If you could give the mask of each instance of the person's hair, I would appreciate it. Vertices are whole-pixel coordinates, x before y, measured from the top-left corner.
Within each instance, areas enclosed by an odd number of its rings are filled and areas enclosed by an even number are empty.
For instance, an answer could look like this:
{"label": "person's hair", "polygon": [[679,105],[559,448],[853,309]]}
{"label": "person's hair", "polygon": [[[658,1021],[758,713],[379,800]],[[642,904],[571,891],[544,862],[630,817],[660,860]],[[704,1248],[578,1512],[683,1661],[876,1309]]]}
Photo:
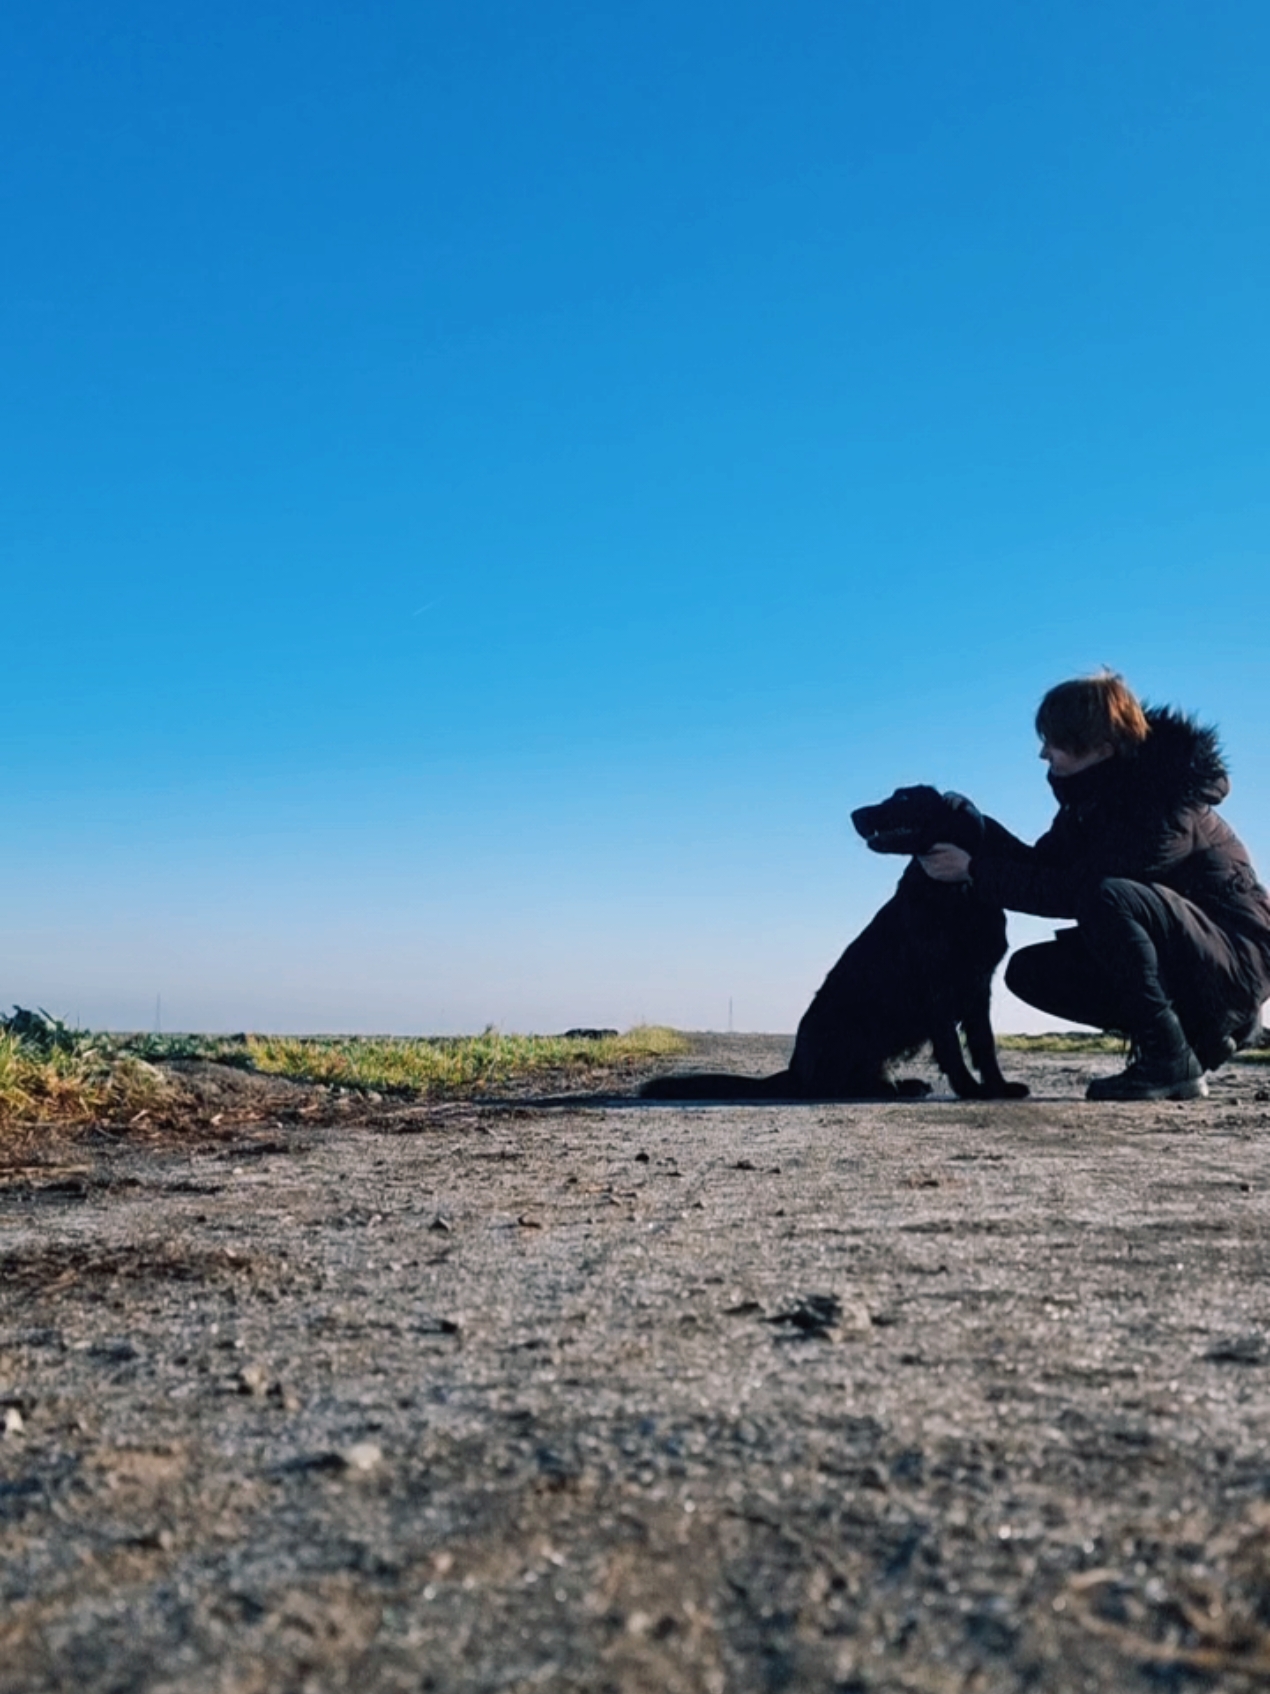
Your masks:
{"label": "person's hair", "polygon": [[1036,733],[1052,746],[1079,756],[1109,743],[1118,754],[1131,753],[1145,741],[1150,730],[1142,706],[1119,674],[1106,671],[1093,676],[1078,678],[1058,684],[1046,693],[1036,713]]}

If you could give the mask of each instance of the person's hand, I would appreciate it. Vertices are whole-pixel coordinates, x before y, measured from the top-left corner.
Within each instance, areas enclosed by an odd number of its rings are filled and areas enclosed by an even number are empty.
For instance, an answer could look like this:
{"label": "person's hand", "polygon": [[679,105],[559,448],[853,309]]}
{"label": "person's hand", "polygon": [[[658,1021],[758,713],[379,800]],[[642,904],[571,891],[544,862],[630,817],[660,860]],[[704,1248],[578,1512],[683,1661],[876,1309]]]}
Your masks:
{"label": "person's hand", "polygon": [[928,854],[918,856],[918,861],[928,876],[939,882],[956,883],[969,881],[971,856],[967,851],[948,843],[937,843]]}

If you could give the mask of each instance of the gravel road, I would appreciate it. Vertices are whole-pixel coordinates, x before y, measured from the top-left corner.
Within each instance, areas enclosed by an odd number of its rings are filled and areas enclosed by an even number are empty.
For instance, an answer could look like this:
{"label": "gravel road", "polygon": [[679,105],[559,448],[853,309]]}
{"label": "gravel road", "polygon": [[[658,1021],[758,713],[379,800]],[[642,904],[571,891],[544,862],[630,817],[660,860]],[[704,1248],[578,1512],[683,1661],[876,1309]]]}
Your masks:
{"label": "gravel road", "polygon": [[[215,1140],[63,1147],[0,1186],[0,1690],[224,1694],[558,1689],[658,1694],[823,1690],[846,1694],[1265,1688],[1270,1679],[1269,1067],[1229,1065],[1205,1103],[1088,1107],[1083,1084],[1116,1061],[1006,1056],[1034,1093],[1025,1103],[679,1107],[620,1098],[413,1106],[343,1104],[277,1084],[244,1105],[236,1078],[203,1067],[201,1086],[226,1098]],[[782,1064],[788,1041],[701,1038],[694,1062],[757,1071]]]}

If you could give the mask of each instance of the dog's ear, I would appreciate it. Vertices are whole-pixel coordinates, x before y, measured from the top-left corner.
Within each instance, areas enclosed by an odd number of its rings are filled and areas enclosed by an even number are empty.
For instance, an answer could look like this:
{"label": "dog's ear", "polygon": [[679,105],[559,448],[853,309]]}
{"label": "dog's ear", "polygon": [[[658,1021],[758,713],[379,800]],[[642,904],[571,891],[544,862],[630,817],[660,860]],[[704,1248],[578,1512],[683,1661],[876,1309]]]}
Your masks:
{"label": "dog's ear", "polygon": [[897,788],[885,804],[921,805],[937,804],[944,798],[937,789],[930,785],[917,784]]}

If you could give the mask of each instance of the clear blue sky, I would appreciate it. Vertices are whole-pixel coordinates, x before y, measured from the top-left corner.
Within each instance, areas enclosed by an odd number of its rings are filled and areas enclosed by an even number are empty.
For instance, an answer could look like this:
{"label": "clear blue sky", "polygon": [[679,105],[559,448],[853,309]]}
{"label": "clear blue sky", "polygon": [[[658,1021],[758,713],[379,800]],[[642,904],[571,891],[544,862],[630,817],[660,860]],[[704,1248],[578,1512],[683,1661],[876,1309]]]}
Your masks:
{"label": "clear blue sky", "polygon": [[[443,1031],[661,1021],[789,1029],[844,943],[889,891],[900,865],[870,856],[849,829],[849,808],[911,780],[958,788],[1029,837],[1052,811],[1030,722],[1049,683],[1109,663],[1152,700],[1182,703],[1221,725],[1235,784],[1226,812],[1270,873],[1265,604],[1270,505],[1270,10],[1262,0],[1077,0],[1062,6],[1002,0],[649,0],[639,6],[583,0],[227,0],[213,8],[20,0],[0,54],[5,405],[0,413],[4,713],[0,997],[110,1027],[164,1027]],[[1002,995],[1003,1027],[1039,1023]]]}

